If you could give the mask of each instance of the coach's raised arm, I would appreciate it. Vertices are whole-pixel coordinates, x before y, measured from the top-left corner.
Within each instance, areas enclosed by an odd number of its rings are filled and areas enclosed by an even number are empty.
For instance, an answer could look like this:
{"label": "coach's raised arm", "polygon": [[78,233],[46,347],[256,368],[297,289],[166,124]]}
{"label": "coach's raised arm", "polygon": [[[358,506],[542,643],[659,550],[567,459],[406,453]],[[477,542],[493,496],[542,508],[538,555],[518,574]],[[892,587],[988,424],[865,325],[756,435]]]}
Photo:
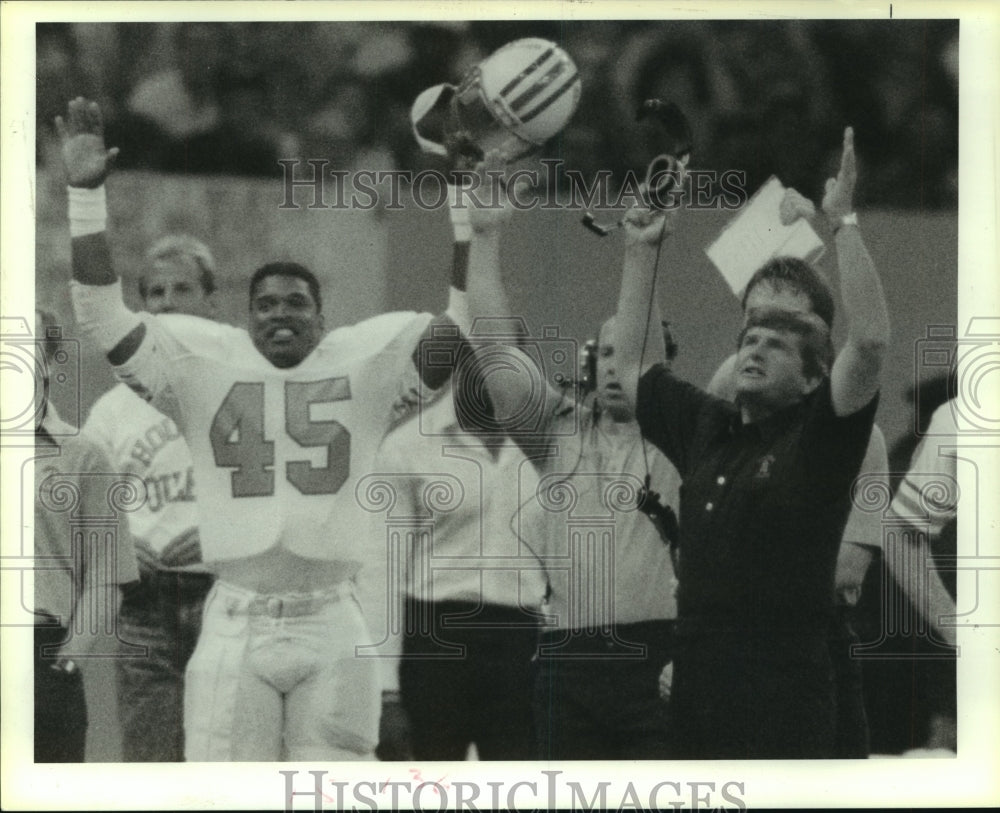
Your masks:
{"label": "coach's raised arm", "polygon": [[847,127],[845,131],[841,164],[838,176],[827,181],[822,207],[834,232],[840,276],[841,297],[848,322],[848,338],[834,364],[831,374],[831,391],[835,412],[841,416],[851,414],[866,405],[879,390],[882,365],[890,337],[889,316],[882,285],[862,238],[858,219],[853,207],[853,198],[857,175],[853,128]]}

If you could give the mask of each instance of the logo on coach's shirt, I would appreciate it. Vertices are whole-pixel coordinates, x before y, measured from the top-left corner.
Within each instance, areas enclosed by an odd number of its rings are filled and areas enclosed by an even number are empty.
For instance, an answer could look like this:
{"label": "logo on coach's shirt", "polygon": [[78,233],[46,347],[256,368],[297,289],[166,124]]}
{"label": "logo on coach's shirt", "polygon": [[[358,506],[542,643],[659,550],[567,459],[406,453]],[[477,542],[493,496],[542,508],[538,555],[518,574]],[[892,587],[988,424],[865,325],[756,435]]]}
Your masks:
{"label": "logo on coach's shirt", "polygon": [[776,459],[774,455],[769,454],[760,458],[760,464],[755,476],[754,474],[755,479],[763,479],[771,477],[771,467],[775,460]]}

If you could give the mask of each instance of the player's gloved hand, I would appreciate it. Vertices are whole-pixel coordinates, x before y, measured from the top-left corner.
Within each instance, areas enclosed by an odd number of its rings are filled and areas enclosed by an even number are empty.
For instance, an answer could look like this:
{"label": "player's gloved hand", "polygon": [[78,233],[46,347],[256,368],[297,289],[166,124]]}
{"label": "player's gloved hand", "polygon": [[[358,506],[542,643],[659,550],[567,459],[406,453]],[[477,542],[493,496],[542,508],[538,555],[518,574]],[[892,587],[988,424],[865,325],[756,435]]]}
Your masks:
{"label": "player's gloved hand", "polygon": [[134,549],[136,554],[138,567],[141,576],[147,578],[151,577],[161,569],[161,561],[159,556],[144,539],[134,538]]}
{"label": "player's gloved hand", "polygon": [[118,148],[105,149],[104,128],[101,111],[96,102],[89,102],[81,96],[69,102],[66,120],[60,116],[56,117],[55,124],[62,146],[62,156],[68,185],[73,187],[94,188],[101,186],[110,172],[119,152]]}
{"label": "player's gloved hand", "polygon": [[375,752],[378,759],[382,761],[405,761],[414,759],[411,744],[409,718],[400,701],[398,692],[385,691],[382,695],[382,704],[379,735],[379,742]]}
{"label": "player's gloved hand", "polygon": [[662,700],[669,701],[671,694],[673,671],[673,661],[668,661],[664,666],[660,674],[658,682],[659,695]]}
{"label": "player's gloved hand", "polygon": [[840,169],[836,178],[831,178],[826,181],[825,192],[822,202],[822,210],[826,215],[832,228],[838,226],[842,217],[853,212],[853,198],[857,175],[856,157],[854,147],[854,135],[852,127],[847,127],[844,132],[843,147]]}
{"label": "player's gloved hand", "polygon": [[167,567],[180,567],[202,562],[202,554],[200,544],[200,535],[197,528],[193,528],[171,540],[163,550],[160,556],[162,564]]}
{"label": "player's gloved hand", "polygon": [[785,193],[779,206],[779,214],[782,225],[790,225],[801,218],[811,219],[815,214],[815,205],[807,198],[793,188],[788,188]]}

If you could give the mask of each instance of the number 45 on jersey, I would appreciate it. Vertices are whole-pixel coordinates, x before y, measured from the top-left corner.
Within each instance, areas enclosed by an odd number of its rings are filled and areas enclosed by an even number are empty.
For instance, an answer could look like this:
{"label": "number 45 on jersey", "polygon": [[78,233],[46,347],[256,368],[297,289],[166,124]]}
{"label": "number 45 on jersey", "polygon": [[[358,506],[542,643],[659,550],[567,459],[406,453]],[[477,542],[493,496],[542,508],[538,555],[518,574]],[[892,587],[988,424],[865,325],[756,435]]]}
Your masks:
{"label": "number 45 on jersey", "polygon": [[[265,403],[263,382],[235,382],[214,416],[210,430],[210,439],[216,466],[237,469],[231,473],[232,497],[272,496],[275,489],[274,442],[265,437]],[[327,450],[327,466],[315,467],[307,460],[286,462],[285,477],[303,495],[335,494],[349,477],[351,433],[337,420],[316,421],[310,419],[310,407],[315,404],[341,401],[351,399],[348,377],[336,377],[312,382],[285,381],[285,430],[294,441],[304,448],[325,446]]]}

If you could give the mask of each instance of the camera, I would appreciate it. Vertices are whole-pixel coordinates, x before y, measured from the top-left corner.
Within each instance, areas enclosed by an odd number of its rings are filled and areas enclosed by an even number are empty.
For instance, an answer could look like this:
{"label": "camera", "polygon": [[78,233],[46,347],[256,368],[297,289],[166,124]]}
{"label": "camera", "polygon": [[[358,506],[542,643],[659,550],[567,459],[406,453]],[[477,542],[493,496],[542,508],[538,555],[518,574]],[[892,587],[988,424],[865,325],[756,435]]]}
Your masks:
{"label": "camera", "polygon": [[[543,327],[540,336],[531,336],[523,319],[519,317],[497,318],[485,317],[474,320],[469,337],[462,337],[455,326],[442,325],[432,327],[431,335],[421,341],[418,355],[423,377],[449,374],[453,377],[452,396],[459,427],[466,432],[506,434],[513,436],[536,434],[543,425],[547,391],[560,391],[575,385],[578,348],[574,340],[560,336],[558,327]],[[497,419],[486,383],[494,376],[500,376],[503,385],[518,396],[518,407],[504,420]],[[421,409],[420,433],[430,435],[441,434],[424,421]],[[575,427],[559,422],[557,432],[561,434],[575,434]]]}
{"label": "camera", "polygon": [[62,433],[78,435],[81,413],[80,380],[80,346],[77,340],[65,337],[63,329],[49,313],[39,310],[36,314],[34,331],[26,317],[0,317],[0,371],[4,396],[3,414],[0,418],[0,435],[6,441],[12,438],[33,437],[37,420],[41,415],[45,400],[54,405],[64,423],[71,427]]}
{"label": "camera", "polygon": [[915,433],[924,437],[928,432],[931,417],[934,411],[943,401],[949,399],[955,428],[960,433],[993,436],[1000,434],[1000,413],[995,399],[991,394],[997,391],[1000,372],[1000,317],[974,317],[969,322],[964,335],[959,336],[955,325],[928,325],[925,337],[917,340],[915,350],[914,393]]}

